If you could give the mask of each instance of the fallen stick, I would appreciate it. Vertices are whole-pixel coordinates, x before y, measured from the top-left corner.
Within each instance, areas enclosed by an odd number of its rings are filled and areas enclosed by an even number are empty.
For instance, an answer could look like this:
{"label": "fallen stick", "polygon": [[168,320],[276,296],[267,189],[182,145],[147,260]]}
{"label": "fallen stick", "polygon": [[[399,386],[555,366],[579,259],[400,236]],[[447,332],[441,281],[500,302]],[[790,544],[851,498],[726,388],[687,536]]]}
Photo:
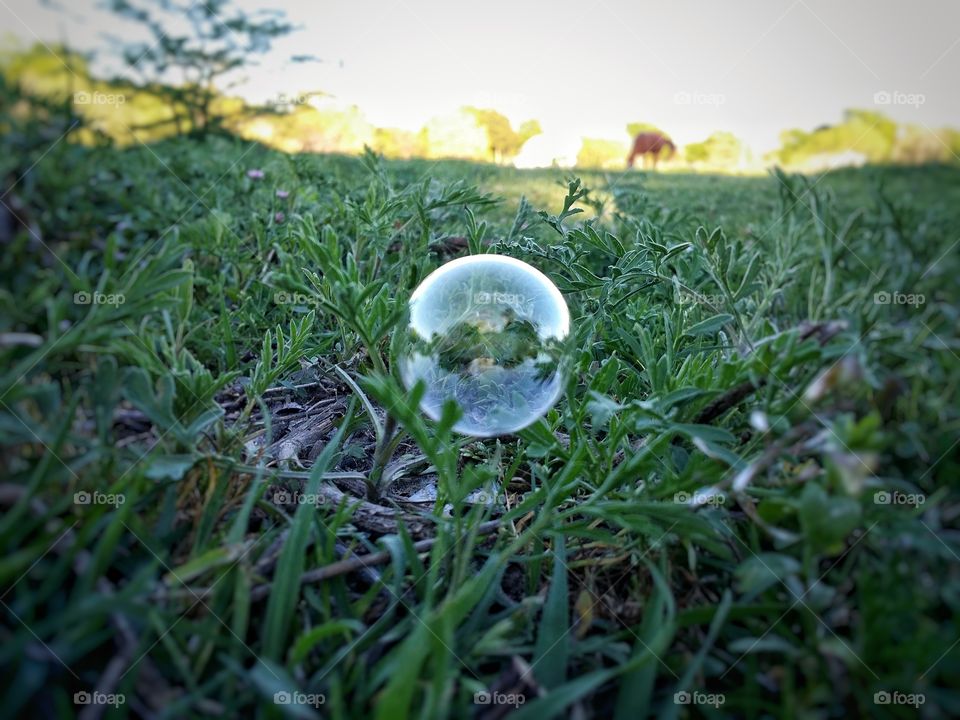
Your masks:
{"label": "fallen stick", "polygon": [[694,424],[707,424],[738,404],[758,389],[766,384],[766,380],[761,377],[756,385],[750,381],[746,381],[730,389],[703,408],[693,420]]}
{"label": "fallen stick", "polygon": [[[392,557],[389,551],[381,551],[360,556],[353,556],[304,573],[300,580],[301,584],[316,583],[335,577],[353,572],[388,563]],[[260,600],[269,595],[272,585],[268,583],[253,588],[250,595],[252,601]],[[487,535],[500,527],[500,520],[490,520],[478,526],[477,531],[478,535]],[[425,552],[432,548],[436,541],[435,537],[415,542],[413,548],[419,554]]]}
{"label": "fallen stick", "polygon": [[[757,383],[746,381],[728,390],[711,402],[700,411],[693,420],[693,424],[708,424],[743,401],[753,393],[768,384],[766,378],[759,378]],[[804,340],[814,337],[822,348],[835,335],[848,327],[844,321],[831,321],[818,323],[802,323],[798,328],[800,332],[800,338]]]}

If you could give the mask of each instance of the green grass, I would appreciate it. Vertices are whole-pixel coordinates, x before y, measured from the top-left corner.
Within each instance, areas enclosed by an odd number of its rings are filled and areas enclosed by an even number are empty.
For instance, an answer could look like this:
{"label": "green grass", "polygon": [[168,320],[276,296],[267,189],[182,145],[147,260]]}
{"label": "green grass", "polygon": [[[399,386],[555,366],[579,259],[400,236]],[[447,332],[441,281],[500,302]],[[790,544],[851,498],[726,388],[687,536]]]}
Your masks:
{"label": "green grass", "polygon": [[[582,188],[558,171],[520,171],[456,162],[378,162],[372,158],[288,156],[224,139],[170,142],[123,151],[86,148],[34,138],[6,136],[3,169],[16,184],[3,199],[19,216],[0,256],[0,430],[2,449],[0,578],[4,715],[72,717],[77,691],[124,695],[115,715],[163,717],[490,717],[514,707],[474,705],[474,693],[489,690],[524,704],[510,717],[913,717],[914,707],[874,704],[875,692],[922,693],[929,717],[960,714],[958,455],[960,170],[955,167],[867,168],[812,178],[581,173]],[[410,292],[437,265],[463,253],[491,251],[529,261],[558,283],[571,309],[574,328],[566,390],[554,411],[518,436],[479,441],[451,434],[455,411],[429,423],[396,380],[394,336]],[[319,708],[274,703],[275,692],[323,695]],[[924,296],[923,304],[877,303],[877,292]],[[587,213],[560,217],[566,195]],[[720,706],[675,703],[682,692]],[[75,293],[96,293],[101,303],[76,303]],[[481,487],[495,503],[474,502]]]}

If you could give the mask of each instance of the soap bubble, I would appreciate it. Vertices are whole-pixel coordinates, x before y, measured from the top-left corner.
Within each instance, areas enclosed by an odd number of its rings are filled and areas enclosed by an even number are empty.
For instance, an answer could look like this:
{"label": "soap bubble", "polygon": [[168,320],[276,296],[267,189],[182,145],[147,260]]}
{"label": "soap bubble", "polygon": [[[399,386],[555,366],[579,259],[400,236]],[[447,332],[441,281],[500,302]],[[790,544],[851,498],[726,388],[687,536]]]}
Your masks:
{"label": "soap bubble", "polygon": [[561,343],[569,331],[569,311],[557,287],[538,270],[521,261],[501,255],[481,254],[450,261],[429,275],[415,290],[409,302],[409,320],[398,362],[401,379],[409,390],[421,379],[427,387],[420,407],[431,419],[438,420],[446,400],[456,400],[464,414],[453,429],[464,434],[483,437],[514,433],[542,417],[558,398],[562,384]]}

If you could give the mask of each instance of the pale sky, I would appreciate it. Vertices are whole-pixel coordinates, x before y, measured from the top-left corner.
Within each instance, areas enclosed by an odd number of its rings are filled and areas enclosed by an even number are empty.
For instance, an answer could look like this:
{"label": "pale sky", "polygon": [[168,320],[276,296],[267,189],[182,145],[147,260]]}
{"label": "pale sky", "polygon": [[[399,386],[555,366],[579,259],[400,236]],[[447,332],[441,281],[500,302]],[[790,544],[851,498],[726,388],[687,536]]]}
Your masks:
{"label": "pale sky", "polygon": [[[576,142],[583,136],[627,140],[625,123],[638,120],[661,126],[681,144],[701,140],[716,129],[736,133],[757,153],[776,148],[780,131],[793,127],[808,129],[839,121],[844,108],[880,109],[899,121],[935,127],[960,125],[960,3],[949,0],[738,0],[724,3],[701,0],[664,0],[660,2],[487,0],[478,3],[447,0],[401,0],[397,2],[301,0],[271,3],[302,29],[276,42],[259,67],[248,69],[249,81],[233,91],[252,100],[319,89],[334,94],[339,102],[358,105],[373,124],[418,129],[430,117],[449,113],[466,104],[497,108],[516,122],[537,118],[547,133]],[[0,27],[26,41],[67,39],[78,48],[97,50],[105,63],[112,56],[107,34],[135,37],[131,27],[97,8],[95,0],[77,0],[60,12],[33,0],[0,0]],[[324,63],[292,65],[284,59],[298,54],[317,55]],[[264,0],[240,0],[244,8],[266,7]],[[875,104],[875,93],[890,92],[890,104]]]}

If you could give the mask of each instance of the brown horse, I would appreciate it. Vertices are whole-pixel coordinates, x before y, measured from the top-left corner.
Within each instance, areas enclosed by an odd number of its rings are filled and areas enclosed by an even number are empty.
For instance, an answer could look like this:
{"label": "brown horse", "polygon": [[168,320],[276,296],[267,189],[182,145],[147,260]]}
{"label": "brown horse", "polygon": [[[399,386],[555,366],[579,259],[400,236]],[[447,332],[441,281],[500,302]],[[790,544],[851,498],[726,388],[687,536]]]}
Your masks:
{"label": "brown horse", "polygon": [[627,159],[627,165],[629,168],[633,167],[635,159],[638,155],[643,158],[644,168],[646,165],[646,159],[648,155],[652,158],[652,165],[655,170],[660,154],[665,148],[669,148],[669,154],[671,155],[675,152],[676,148],[674,144],[671,140],[659,133],[655,132],[644,132],[637,135],[634,141],[633,147],[631,152]]}

